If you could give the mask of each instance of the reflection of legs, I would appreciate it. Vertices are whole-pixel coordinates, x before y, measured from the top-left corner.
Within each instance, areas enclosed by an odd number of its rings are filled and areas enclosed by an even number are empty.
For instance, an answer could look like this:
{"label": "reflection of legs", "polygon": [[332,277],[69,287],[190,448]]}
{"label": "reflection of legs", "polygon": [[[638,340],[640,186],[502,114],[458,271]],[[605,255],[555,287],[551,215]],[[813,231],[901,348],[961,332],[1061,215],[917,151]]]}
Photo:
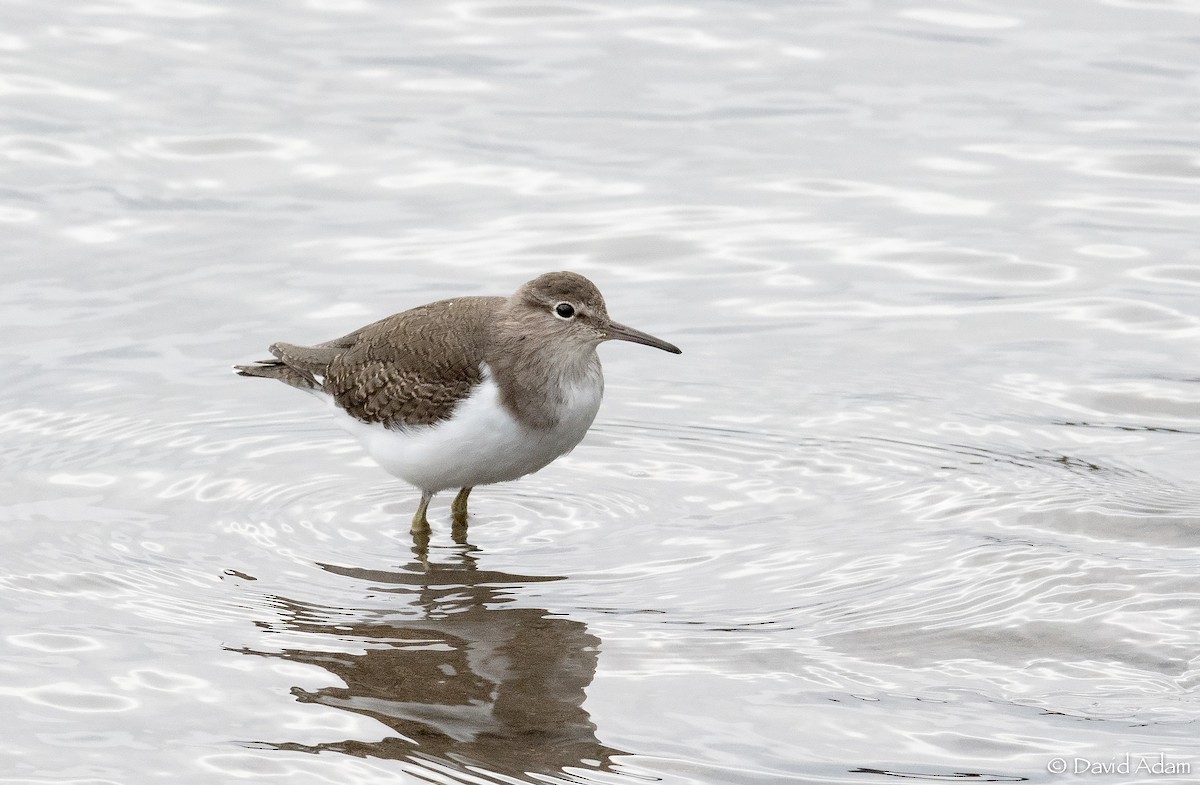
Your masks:
{"label": "reflection of legs", "polygon": [[427,508],[433,496],[433,492],[423,491],[419,505],[412,521],[411,529],[413,533],[424,532],[430,531],[430,525],[427,519]]}
{"label": "reflection of legs", "polygon": [[428,552],[431,535],[429,527],[421,530],[413,530],[411,534],[413,542],[413,546],[412,550],[418,561],[425,571],[429,570]]}
{"label": "reflection of legs", "polygon": [[458,526],[466,526],[468,519],[468,511],[467,507],[468,497],[472,489],[471,487],[463,487],[455,498],[451,506],[454,524]]}

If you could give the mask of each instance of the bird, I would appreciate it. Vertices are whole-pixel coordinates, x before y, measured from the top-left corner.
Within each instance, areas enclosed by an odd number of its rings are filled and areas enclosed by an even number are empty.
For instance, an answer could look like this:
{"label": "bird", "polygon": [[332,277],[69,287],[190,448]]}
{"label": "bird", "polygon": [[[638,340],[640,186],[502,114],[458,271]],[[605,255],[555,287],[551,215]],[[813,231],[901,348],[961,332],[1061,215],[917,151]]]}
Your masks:
{"label": "bird", "polygon": [[429,532],[428,507],[437,492],[458,488],[450,509],[455,526],[467,526],[469,495],[474,487],[511,481],[540,470],[579,445],[598,414],[605,383],[596,347],[609,340],[627,341],[681,354],[676,345],[612,320],[597,285],[578,273],[547,272],[521,285],[511,296],[466,296],[432,302],[381,319],[334,340],[310,346],[278,342],[268,348],[273,358],[233,367],[240,376],[274,379],[317,396],[333,408],[336,418],[383,469],[421,492],[411,528],[414,533]]}

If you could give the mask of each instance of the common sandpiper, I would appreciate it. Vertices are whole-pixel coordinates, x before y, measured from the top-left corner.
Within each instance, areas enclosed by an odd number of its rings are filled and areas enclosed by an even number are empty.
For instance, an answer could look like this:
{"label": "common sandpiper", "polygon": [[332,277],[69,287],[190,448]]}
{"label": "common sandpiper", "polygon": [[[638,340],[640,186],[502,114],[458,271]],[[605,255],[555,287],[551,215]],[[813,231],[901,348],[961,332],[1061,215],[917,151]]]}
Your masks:
{"label": "common sandpiper", "polygon": [[607,340],[626,340],[681,354],[675,345],[611,320],[599,289],[585,277],[571,272],[552,272],[525,283],[510,297],[469,296],[438,301],[398,313],[315,347],[276,342],[268,348],[274,359],[234,367],[240,375],[276,379],[332,403],[340,422],[384,469],[422,492],[412,523],[413,532],[428,532],[427,508],[434,494],[447,489],[460,489],[451,507],[455,525],[466,526],[468,494],[477,486],[509,481],[537,471],[573,449],[582,440],[600,408],[604,382],[596,347]]}

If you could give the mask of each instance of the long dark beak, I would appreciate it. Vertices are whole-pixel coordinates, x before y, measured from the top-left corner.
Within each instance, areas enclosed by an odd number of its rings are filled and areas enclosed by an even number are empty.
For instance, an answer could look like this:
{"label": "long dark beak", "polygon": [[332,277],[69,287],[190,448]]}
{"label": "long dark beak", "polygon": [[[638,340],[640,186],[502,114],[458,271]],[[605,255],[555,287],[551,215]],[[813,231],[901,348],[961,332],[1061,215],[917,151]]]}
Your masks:
{"label": "long dark beak", "polygon": [[646,345],[676,354],[681,354],[681,350],[672,344],[633,328],[611,321],[604,330],[606,340],[622,340]]}

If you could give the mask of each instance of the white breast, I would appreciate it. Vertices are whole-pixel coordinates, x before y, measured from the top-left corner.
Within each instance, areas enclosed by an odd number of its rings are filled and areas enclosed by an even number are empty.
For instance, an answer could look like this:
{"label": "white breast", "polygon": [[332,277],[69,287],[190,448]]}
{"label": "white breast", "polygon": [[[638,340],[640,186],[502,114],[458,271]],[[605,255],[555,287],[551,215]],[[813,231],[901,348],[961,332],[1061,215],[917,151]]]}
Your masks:
{"label": "white breast", "polygon": [[435,491],[509,481],[539,470],[560,456],[572,450],[583,438],[598,412],[603,392],[603,380],[599,371],[561,384],[558,425],[549,429],[532,429],[518,422],[501,403],[499,388],[485,365],[483,381],[468,398],[459,403],[450,419],[431,426],[421,426],[399,430],[362,422],[338,408],[339,422],[362,443],[368,454],[390,473],[422,490]]}

